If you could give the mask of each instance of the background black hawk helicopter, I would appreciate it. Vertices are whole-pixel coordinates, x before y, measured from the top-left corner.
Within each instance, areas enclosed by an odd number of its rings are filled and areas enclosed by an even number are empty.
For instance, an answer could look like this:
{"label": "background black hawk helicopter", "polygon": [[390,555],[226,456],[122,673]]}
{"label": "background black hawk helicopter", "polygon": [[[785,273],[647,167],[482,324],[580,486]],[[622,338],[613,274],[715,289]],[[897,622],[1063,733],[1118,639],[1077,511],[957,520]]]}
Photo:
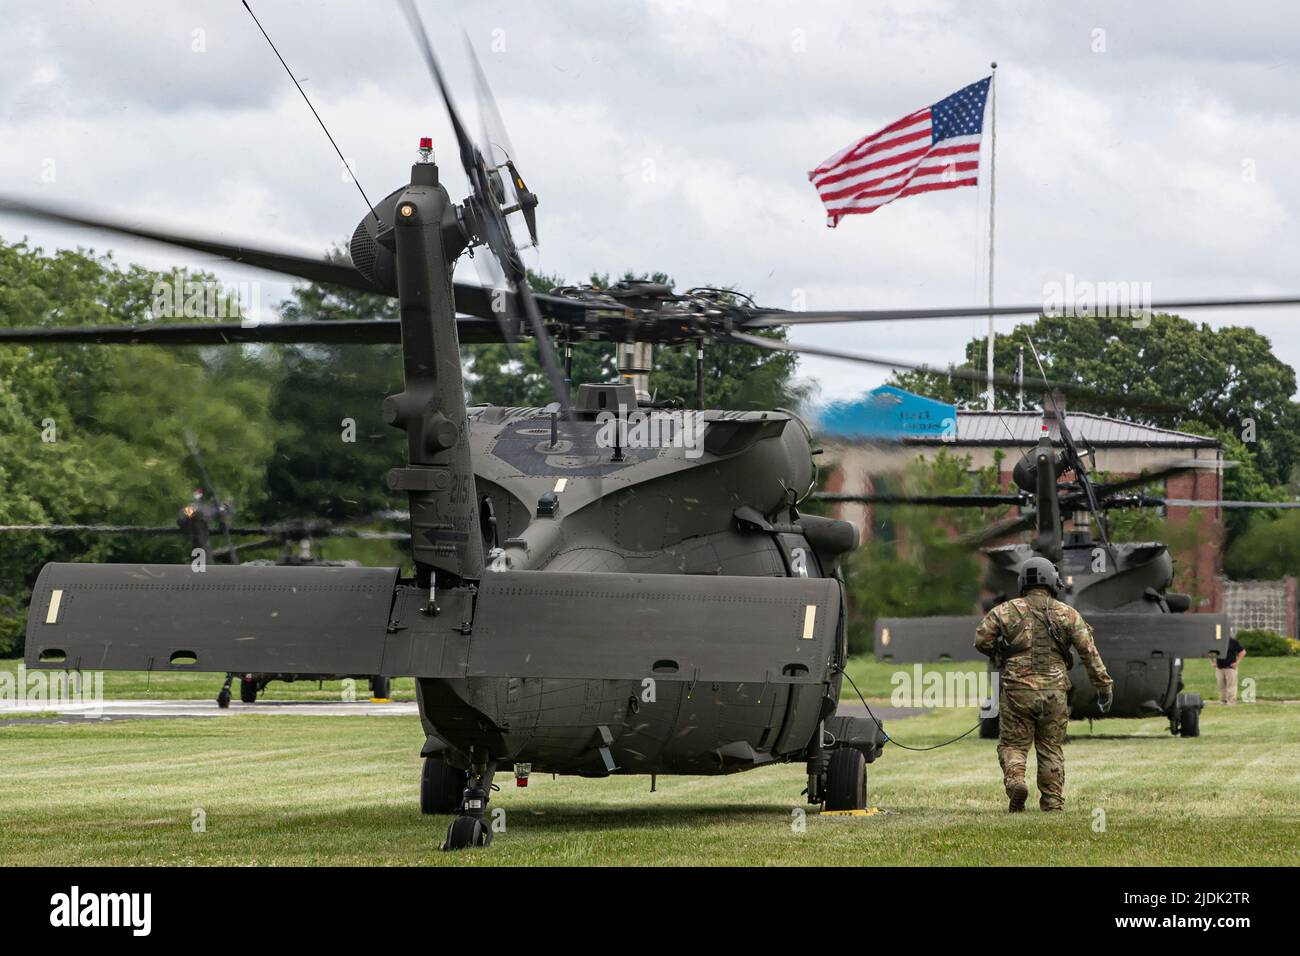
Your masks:
{"label": "background black hawk helicopter", "polygon": [[[1232,466],[1232,462],[1190,459],[1168,462],[1134,477],[1097,482],[1068,427],[1063,396],[1049,392],[1043,398],[1044,412],[1040,440],[1013,468],[1016,494],[889,495],[819,494],[828,501],[867,503],[903,503],[939,507],[975,507],[1018,506],[1020,512],[956,542],[957,546],[979,546],[1033,529],[1033,541],[981,548],[988,560],[983,589],[990,594],[981,603],[984,613],[1017,594],[1020,568],[1031,557],[1044,557],[1058,567],[1064,587],[1059,599],[1079,609],[1093,630],[1097,647],[1115,683],[1113,707],[1103,716],[1081,661],[1071,671],[1070,711],[1073,719],[1168,717],[1171,733],[1199,737],[1200,695],[1184,692],[1183,661],[1225,651],[1231,627],[1225,614],[1185,614],[1193,602],[1189,595],[1172,591],[1175,565],[1166,545],[1160,542],[1115,542],[1110,539],[1106,517],[1109,509],[1185,504],[1227,508],[1262,507],[1270,503],[1237,501],[1171,502],[1136,490],[1191,470]],[[876,658],[932,661],[972,659],[977,615],[877,619],[874,642]],[[997,709],[987,700],[980,718],[980,737],[998,737]]]}
{"label": "background black hawk helicopter", "polygon": [[[706,410],[699,372],[696,395],[704,426],[699,448],[601,443],[602,418],[645,413],[671,429],[681,413],[648,402],[653,346],[732,344],[833,356],[889,368],[918,368],[888,359],[793,344],[763,336],[763,330],[805,323],[987,316],[987,308],[786,313],[747,305],[728,293],[639,283],[532,294],[506,218],[518,212],[535,243],[537,200],[512,161],[492,160],[493,131],[477,146],[462,123],[413,4],[403,6],[452,124],[471,195],[452,204],[425,141],[409,182],[372,206],[351,237],[350,265],[174,233],[14,200],[0,201],[0,210],[165,242],[313,281],[398,297],[399,320],[281,323],[256,326],[194,324],[0,330],[0,344],[401,343],[405,389],[384,402],[386,420],[407,434],[407,461],[387,474],[388,487],[408,495],[414,578],[390,568],[212,566],[201,576],[185,565],[50,564],[33,588],[25,652],[31,667],[414,675],[425,736],[421,805],[426,813],[455,813],[443,848],[485,845],[493,834],[483,817],[496,770],[574,774],[724,774],[789,760],[807,764],[807,801],[833,809],[861,808],[866,802],[865,764],[879,756],[886,736],[877,720],[836,714],[847,649],[840,558],[857,544],[854,525],[799,511],[816,478],[808,428],[791,412]],[[519,341],[531,335],[556,401],[546,408],[466,407],[459,343]],[[583,385],[570,394],[568,344],[581,338],[615,342],[622,382]],[[462,251],[483,246],[503,271],[504,290],[457,283],[451,273]],[[1298,304],[1298,298],[1165,303],[1154,308]],[[1032,305],[995,307],[997,315],[1038,315]],[[554,335],[565,343],[563,367],[551,348]],[[1098,394],[1064,381],[1065,391]],[[485,95],[483,115],[497,115]]]}
{"label": "background black hawk helicopter", "polygon": [[[408,542],[409,533],[354,527],[348,524],[314,519],[291,519],[263,525],[234,524],[235,507],[217,492],[193,438],[187,434],[186,442],[204,483],[179,510],[175,525],[91,524],[34,524],[0,525],[0,536],[8,534],[168,536],[180,533],[188,540],[190,557],[205,564],[210,560],[255,566],[330,567],[358,567],[357,561],[325,559],[317,539],[329,537],[343,537]],[[370,683],[372,701],[388,700],[391,678],[377,674],[289,673],[228,673],[215,701],[220,708],[227,708],[232,700],[231,688],[237,676],[241,703],[254,704],[258,696],[273,680],[286,682],[361,679]],[[382,512],[355,519],[352,524],[408,519],[404,512]],[[256,558],[241,561],[240,551],[262,551],[275,546],[280,552],[275,559]],[[214,548],[211,541],[216,534],[223,542]]]}

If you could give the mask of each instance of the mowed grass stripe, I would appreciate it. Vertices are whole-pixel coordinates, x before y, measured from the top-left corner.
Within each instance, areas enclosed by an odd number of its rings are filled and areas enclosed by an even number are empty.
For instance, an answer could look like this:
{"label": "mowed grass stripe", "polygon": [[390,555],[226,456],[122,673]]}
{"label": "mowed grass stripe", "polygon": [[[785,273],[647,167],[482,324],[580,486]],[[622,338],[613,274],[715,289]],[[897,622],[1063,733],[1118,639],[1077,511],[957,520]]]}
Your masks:
{"label": "mowed grass stripe", "polygon": [[[420,727],[414,718],[260,716],[1,727],[0,864],[621,865],[749,864],[764,865],[982,864],[1241,865],[1295,864],[1300,757],[1295,708],[1282,703],[1206,707],[1200,739],[1170,738],[1162,720],[1126,721],[1075,722],[1067,749],[1067,812],[1006,815],[993,742],[970,738],[929,754],[890,748],[868,771],[872,802],[892,812],[867,818],[804,818],[804,832],[795,827],[805,780],[801,763],[724,777],[661,777],[654,795],[645,776],[588,780],[535,774],[525,790],[503,775],[491,806],[505,809],[506,830],[486,852],[438,853],[447,817],[421,817],[418,805]],[[905,743],[924,746],[960,733],[974,721],[974,710],[960,710],[886,723]],[[207,833],[191,831],[193,809],[207,812]],[[1095,832],[1095,808],[1105,811],[1105,831]]]}

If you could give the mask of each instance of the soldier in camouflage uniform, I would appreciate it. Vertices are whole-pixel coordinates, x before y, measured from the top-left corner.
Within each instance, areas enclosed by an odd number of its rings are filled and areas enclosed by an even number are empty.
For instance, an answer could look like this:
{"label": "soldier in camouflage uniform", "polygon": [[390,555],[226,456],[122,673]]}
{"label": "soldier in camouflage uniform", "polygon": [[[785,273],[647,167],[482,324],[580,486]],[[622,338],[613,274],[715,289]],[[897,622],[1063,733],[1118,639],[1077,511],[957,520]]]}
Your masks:
{"label": "soldier in camouflage uniform", "polygon": [[1091,630],[1077,610],[1055,599],[1060,587],[1059,576],[1052,562],[1037,556],[1026,561],[1020,572],[1020,597],[997,605],[983,620],[976,631],[975,648],[992,659],[999,669],[999,756],[1011,813],[1023,811],[1029,790],[1025,779],[1028,749],[1033,744],[1037,755],[1037,780],[1042,811],[1063,810],[1064,760],[1062,749],[1068,725],[1069,668],[1077,651],[1097,692],[1102,713],[1110,708],[1114,686],[1096,649]]}

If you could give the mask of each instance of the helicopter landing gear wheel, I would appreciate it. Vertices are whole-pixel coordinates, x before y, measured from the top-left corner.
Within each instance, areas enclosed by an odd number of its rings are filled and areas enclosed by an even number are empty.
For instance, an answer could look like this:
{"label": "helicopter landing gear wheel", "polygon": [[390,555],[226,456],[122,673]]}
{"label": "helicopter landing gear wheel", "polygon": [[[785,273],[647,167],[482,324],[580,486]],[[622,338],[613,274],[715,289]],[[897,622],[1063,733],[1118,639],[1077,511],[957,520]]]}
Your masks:
{"label": "helicopter landing gear wheel", "polygon": [[841,747],[832,751],[827,767],[824,810],[831,811],[864,810],[867,804],[865,758],[859,750]]}
{"label": "helicopter landing gear wheel", "polygon": [[489,846],[493,837],[491,825],[484,819],[492,784],[493,768],[491,764],[476,766],[469,771],[457,815],[449,825],[442,849],[447,851]]}
{"label": "helicopter landing gear wheel", "polygon": [[381,676],[370,676],[371,698],[375,700],[386,700],[390,699],[390,682],[389,678]]}
{"label": "helicopter landing gear wheel", "polygon": [[250,675],[245,675],[241,678],[240,685],[240,698],[242,703],[247,704],[251,704],[256,703],[257,696],[259,689],[257,680]]}
{"label": "helicopter landing gear wheel", "polygon": [[484,847],[490,845],[492,838],[492,832],[482,819],[468,816],[459,816],[454,819],[449,827],[446,839],[442,848],[444,851],[466,849],[474,847]]}
{"label": "helicopter landing gear wheel", "polygon": [[981,716],[979,719],[979,729],[978,736],[982,739],[997,739],[1000,733],[999,724],[999,719],[996,717],[987,717]]}
{"label": "helicopter landing gear wheel", "polygon": [[1192,693],[1179,693],[1172,708],[1169,712],[1170,733],[1185,738],[1192,738],[1199,737],[1199,717],[1204,704],[1200,695]]}
{"label": "helicopter landing gear wheel", "polygon": [[231,687],[234,675],[228,672],[222,687],[216,699],[216,703],[220,709],[228,709],[232,698],[231,691]]}
{"label": "helicopter landing gear wheel", "polygon": [[421,813],[428,815],[452,813],[460,808],[468,779],[467,772],[456,768],[447,763],[442,757],[425,757],[421,775],[420,796]]}

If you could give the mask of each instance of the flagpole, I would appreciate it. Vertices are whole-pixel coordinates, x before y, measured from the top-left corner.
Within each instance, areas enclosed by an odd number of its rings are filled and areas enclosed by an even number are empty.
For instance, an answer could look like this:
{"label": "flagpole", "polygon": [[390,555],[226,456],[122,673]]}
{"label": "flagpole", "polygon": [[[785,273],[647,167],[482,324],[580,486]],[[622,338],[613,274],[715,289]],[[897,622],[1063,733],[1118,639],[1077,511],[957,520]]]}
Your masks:
{"label": "flagpole", "polygon": [[996,179],[995,168],[996,146],[996,104],[995,81],[997,64],[993,61],[991,68],[990,83],[989,87],[991,127],[990,158],[989,168],[990,172],[989,249],[988,284],[988,304],[990,311],[988,318],[988,333],[986,353],[987,383],[987,410],[992,411],[995,406],[994,367],[994,347],[995,333],[993,309],[994,303],[994,265],[995,199]]}

